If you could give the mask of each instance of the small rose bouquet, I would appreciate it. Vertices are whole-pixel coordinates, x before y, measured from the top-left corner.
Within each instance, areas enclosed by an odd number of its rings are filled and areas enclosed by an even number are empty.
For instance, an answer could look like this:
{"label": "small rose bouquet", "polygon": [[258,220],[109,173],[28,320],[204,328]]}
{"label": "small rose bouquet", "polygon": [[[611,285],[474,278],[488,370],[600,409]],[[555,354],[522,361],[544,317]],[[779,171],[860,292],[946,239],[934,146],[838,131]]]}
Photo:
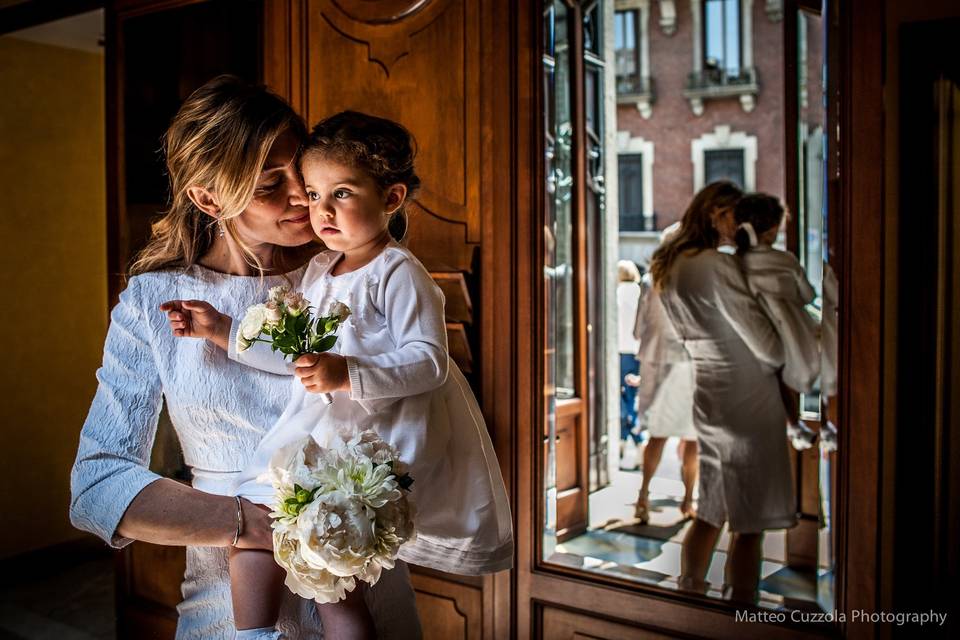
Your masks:
{"label": "small rose bouquet", "polygon": [[415,538],[412,507],[405,496],[413,481],[393,448],[369,429],[348,439],[334,436],[331,446],[325,447],[308,437],[278,450],[261,480],[269,481],[274,489],[274,501],[272,505],[274,552],[277,563],[286,570],[285,584],[295,594],[324,603],[340,601],[361,579],[372,586],[378,581],[383,569],[393,568],[401,545]]}
{"label": "small rose bouquet", "polygon": [[291,291],[289,287],[283,285],[269,289],[267,302],[249,307],[240,324],[236,339],[238,351],[243,352],[257,342],[269,343],[271,348],[295,359],[303,354],[324,352],[331,349],[337,341],[336,332],[352,311],[342,302],[334,302],[323,316],[315,316],[311,313],[312,307],[302,293]]}

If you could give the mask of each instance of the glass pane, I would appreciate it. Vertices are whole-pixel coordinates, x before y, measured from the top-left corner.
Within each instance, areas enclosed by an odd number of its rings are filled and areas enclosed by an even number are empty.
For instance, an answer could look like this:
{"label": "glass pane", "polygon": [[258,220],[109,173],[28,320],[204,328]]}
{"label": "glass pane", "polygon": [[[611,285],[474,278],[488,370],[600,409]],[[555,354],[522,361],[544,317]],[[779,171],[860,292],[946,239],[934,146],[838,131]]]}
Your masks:
{"label": "glass pane", "polygon": [[617,83],[617,92],[622,93],[634,93],[639,91],[639,53],[637,43],[637,11],[633,10],[615,12],[615,63]]}
{"label": "glass pane", "polygon": [[721,70],[724,75],[735,77],[739,75],[740,59],[740,21],[739,0],[706,0],[704,7],[705,68]]}
{"label": "glass pane", "polygon": [[586,52],[592,53],[598,56],[602,55],[602,25],[600,21],[600,2],[595,2],[592,7],[582,9],[583,13],[583,22],[584,48]]}
{"label": "glass pane", "polygon": [[[562,60],[558,45],[555,90],[547,98],[557,117],[548,127],[547,137],[556,142],[548,171],[551,181],[545,246],[549,247],[547,320],[551,326],[543,448],[547,467],[543,469],[546,509],[542,556],[547,564],[578,570],[583,580],[615,578],[724,599],[724,564],[739,553],[725,524],[718,545],[704,553],[711,560],[681,580],[681,559],[693,511],[738,508],[736,500],[727,501],[697,479],[699,442],[704,441],[707,463],[717,441],[703,440],[695,418],[693,357],[679,338],[673,337],[664,299],[643,271],[662,239],[670,234],[620,232],[641,227],[636,219],[643,210],[664,229],[678,222],[695,198],[691,176],[691,151],[706,143],[706,181],[728,178],[742,185],[752,175],[751,188],[782,198],[789,188],[784,170],[786,127],[780,96],[784,87],[764,86],[753,111],[744,111],[734,96],[705,99],[705,117],[714,122],[731,117],[730,134],[747,138],[745,145],[722,147],[722,136],[705,136],[715,125],[663,104],[644,118],[629,101],[618,101],[616,94],[632,61],[624,55],[648,21],[650,62],[663,86],[682,86],[690,66],[675,65],[675,48],[657,31],[657,10],[597,14],[610,36],[599,57],[588,51],[572,53],[584,70],[575,77],[585,130],[577,132],[577,166],[586,165],[584,185],[577,184],[577,224],[576,235],[578,282],[586,283],[586,327],[576,329],[577,373],[584,366],[587,384],[576,389],[576,397],[559,401],[552,390],[560,381],[562,301],[563,225],[571,213],[556,180],[567,175],[569,147],[560,146],[568,112],[567,57]],[[762,609],[817,609],[823,581],[798,550],[815,548],[820,534],[816,526],[788,528],[786,517],[782,528],[766,530],[759,565],[757,603]],[[786,425],[779,423],[762,434],[773,434],[775,458],[763,447],[749,447],[780,492],[803,475],[803,492],[774,504],[786,514],[801,506],[806,524],[817,518],[815,451],[790,453]],[[710,77],[723,79],[723,69],[741,64],[738,2],[675,2],[679,27],[692,24],[691,6],[713,14],[709,38],[716,43],[717,70]],[[756,41],[765,43],[757,58],[779,70],[796,43],[783,41],[784,23],[767,19],[761,7],[754,3],[759,19],[753,25]],[[741,390],[706,381],[710,398],[718,394],[735,403]],[[579,18],[588,1],[571,8],[571,28],[585,28]],[[772,510],[755,499],[743,511],[757,510],[764,518]],[[581,474],[583,457],[589,456],[589,492],[582,500],[587,479]],[[607,207],[619,206],[619,219],[606,220]],[[605,166],[618,181],[604,181],[604,158],[615,158]],[[605,83],[604,64],[619,72]],[[779,395],[763,402],[788,402]],[[620,186],[616,193],[608,192],[613,182]]]}
{"label": "glass pane", "polygon": [[[823,324],[825,307],[823,266],[826,255],[824,239],[827,214],[826,182],[827,140],[826,133],[826,43],[824,22],[820,16],[798,10],[797,23],[798,104],[797,140],[798,198],[797,222],[799,259],[817,295],[807,310]],[[833,610],[833,540],[831,516],[833,507],[832,476],[836,473],[832,466],[836,456],[831,454],[834,431],[820,408],[829,398],[821,398],[821,389],[835,388],[827,362],[821,356],[821,375],[811,392],[800,395],[800,417],[813,427],[819,424],[818,460],[821,527],[818,540],[817,585],[817,601],[824,610]],[[823,325],[821,331],[823,349],[829,342],[826,337],[831,331]]]}

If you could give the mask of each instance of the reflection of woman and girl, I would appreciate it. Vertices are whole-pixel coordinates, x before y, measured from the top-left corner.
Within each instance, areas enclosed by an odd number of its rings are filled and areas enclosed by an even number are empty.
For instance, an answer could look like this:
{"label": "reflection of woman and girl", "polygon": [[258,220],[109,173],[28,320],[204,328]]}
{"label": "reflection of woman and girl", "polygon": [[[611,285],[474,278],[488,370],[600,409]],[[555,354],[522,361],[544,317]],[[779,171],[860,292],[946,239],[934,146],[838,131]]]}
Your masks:
{"label": "reflection of woman and girl", "polygon": [[[732,534],[724,578],[732,600],[754,600],[758,583],[764,530],[792,527],[796,522],[796,502],[785,426],[787,418],[780,381],[806,388],[816,376],[816,344],[811,325],[800,314],[810,295],[795,259],[771,248],[785,211],[770,196],[754,195],[744,198],[739,188],[727,181],[710,184],[695,196],[675,233],[666,238],[653,257],[650,272],[662,309],[693,368],[693,418],[700,449],[698,510],[683,542],[680,587],[704,592],[710,559],[725,522]],[[740,231],[740,257],[716,250],[721,244],[735,245]]]}

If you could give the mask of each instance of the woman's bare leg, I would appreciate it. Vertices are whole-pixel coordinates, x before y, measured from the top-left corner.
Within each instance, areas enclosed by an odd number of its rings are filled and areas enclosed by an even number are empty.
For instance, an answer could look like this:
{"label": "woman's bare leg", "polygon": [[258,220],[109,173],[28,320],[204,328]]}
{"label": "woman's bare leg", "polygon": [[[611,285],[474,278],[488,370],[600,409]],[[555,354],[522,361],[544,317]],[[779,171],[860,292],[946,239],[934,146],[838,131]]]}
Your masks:
{"label": "woman's bare leg", "polygon": [[730,590],[730,600],[752,603],[756,601],[761,566],[763,533],[732,533],[727,562],[725,568],[725,581]]}
{"label": "woman's bare leg", "polygon": [[635,517],[645,523],[649,521],[649,504],[648,499],[649,487],[659,465],[666,439],[662,438],[651,437],[645,445],[643,451],[642,482],[635,508]]}
{"label": "woman's bare leg", "polygon": [[271,552],[264,550],[232,548],[229,560],[231,587],[235,626],[239,630],[275,626],[278,617],[284,586],[284,571],[275,561]]}
{"label": "woman's bare leg", "polygon": [[681,514],[686,517],[696,517],[696,512],[693,506],[693,492],[696,485],[699,471],[699,457],[698,450],[699,448],[697,440],[681,440],[683,446],[681,474],[685,491],[684,497],[680,507]]}
{"label": "woman's bare leg", "polygon": [[345,600],[335,603],[317,605],[317,610],[321,619],[325,637],[341,640],[375,640],[376,633],[373,619],[364,600],[364,591],[367,587],[366,584],[358,581],[357,587],[353,591],[348,593]]}
{"label": "woman's bare leg", "polygon": [[684,538],[681,555],[681,565],[680,588],[701,592],[706,592],[706,576],[714,549],[720,534],[721,529],[698,519],[694,519]]}

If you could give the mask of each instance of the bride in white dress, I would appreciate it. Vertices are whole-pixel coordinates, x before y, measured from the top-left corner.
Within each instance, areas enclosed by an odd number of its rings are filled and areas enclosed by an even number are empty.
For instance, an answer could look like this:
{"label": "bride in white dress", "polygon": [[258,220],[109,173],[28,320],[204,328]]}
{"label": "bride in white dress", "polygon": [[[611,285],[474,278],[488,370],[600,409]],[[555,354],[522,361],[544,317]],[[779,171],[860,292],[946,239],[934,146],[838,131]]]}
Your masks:
{"label": "bride in white dress", "polygon": [[681,561],[681,587],[702,591],[709,562],[722,527],[726,522],[732,537],[725,578],[732,599],[751,601],[756,597],[764,530],[791,527],[796,523],[796,508],[785,424],[786,416],[780,396],[777,371],[784,361],[782,342],[755,298],[750,293],[736,257],[715,250],[720,240],[732,239],[736,228],[731,207],[709,207],[703,204],[715,200],[718,192],[739,193],[737,186],[723,182],[711,184],[697,194],[684,216],[680,231],[654,254],[651,270],[666,312],[691,359],[695,371],[694,416],[700,447],[699,511],[684,540]]}
{"label": "bride in white dress", "polygon": [[[206,299],[239,316],[247,307],[262,300],[271,285],[299,285],[305,263],[314,252],[305,192],[294,159],[306,133],[298,116],[278,97],[236,79],[220,77],[188,97],[166,135],[165,148],[173,201],[168,212],[154,228],[150,245],[132,269],[134,274],[112,313],[96,395],[80,436],[79,450],[72,474],[71,522],[119,549],[134,540],[186,548],[186,565],[176,636],[180,640],[229,640],[235,636],[226,556],[230,547],[273,549],[268,514],[245,502],[241,536],[235,498],[227,496],[238,472],[248,464],[261,438],[280,415],[291,395],[289,379],[235,363],[207,343],[174,338],[159,304],[173,298]],[[380,638],[417,638],[421,636],[413,592],[406,567],[402,562],[364,594]],[[160,477],[148,469],[161,405],[165,403],[193,478],[193,487]],[[324,637],[312,603],[286,592],[277,629],[291,639]],[[222,140],[236,137],[237,145],[222,145]]]}

